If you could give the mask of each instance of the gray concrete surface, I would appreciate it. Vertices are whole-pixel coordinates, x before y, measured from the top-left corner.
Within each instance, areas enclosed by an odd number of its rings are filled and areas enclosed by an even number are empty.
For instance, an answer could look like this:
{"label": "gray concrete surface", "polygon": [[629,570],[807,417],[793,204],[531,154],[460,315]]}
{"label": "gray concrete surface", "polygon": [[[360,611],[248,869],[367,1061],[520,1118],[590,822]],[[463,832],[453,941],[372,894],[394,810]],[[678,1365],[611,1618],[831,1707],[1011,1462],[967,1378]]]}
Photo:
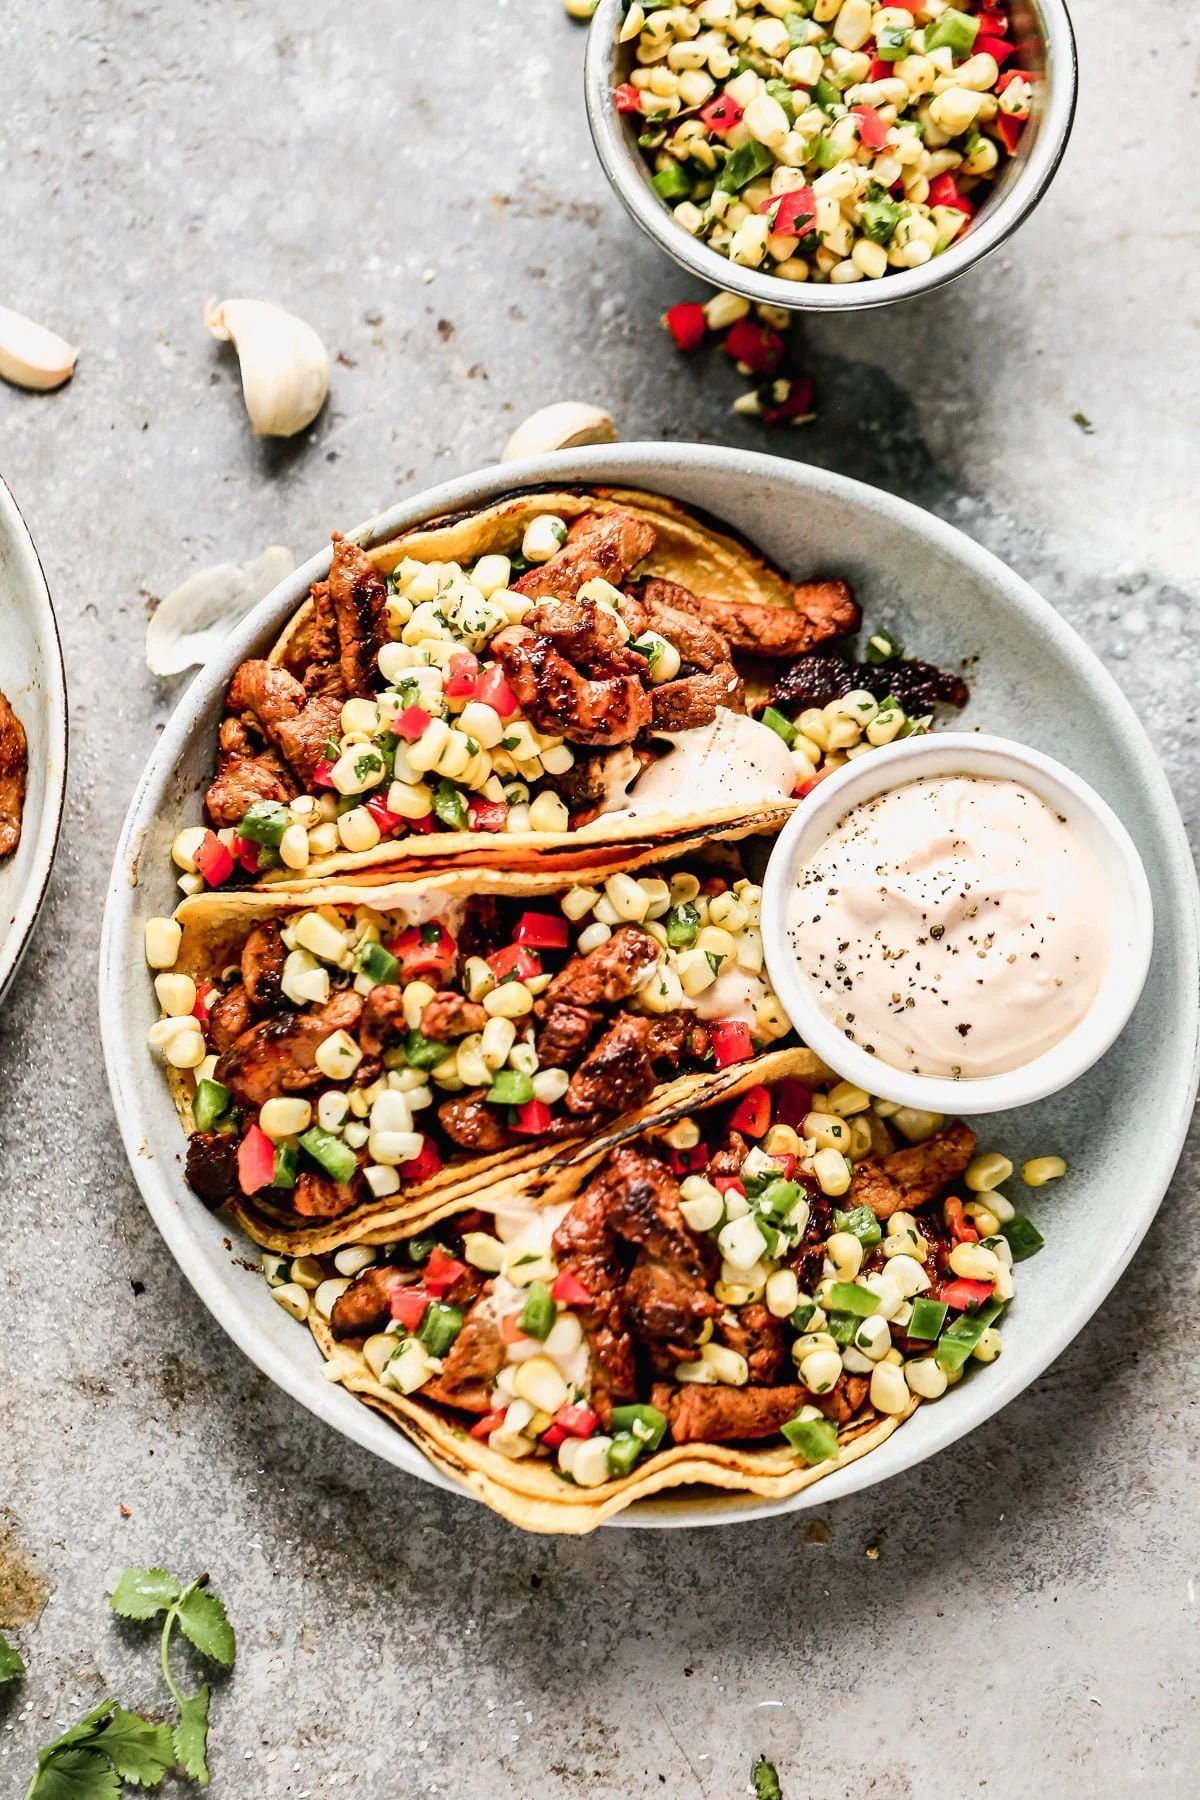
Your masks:
{"label": "gray concrete surface", "polygon": [[[13,0],[0,19],[5,300],[82,345],[77,378],[58,396],[0,393],[0,458],[45,559],[68,651],[73,739],[69,810],[50,901],[0,1025],[4,1261],[0,1609],[42,1617],[19,1634],[33,1672],[0,1706],[0,1793],[23,1793],[35,1747],[110,1685],[135,1704],[156,1698],[152,1651],[105,1617],[105,1570],[135,1559],[212,1572],[241,1634],[240,1667],[214,1700],[214,1792],[231,1796],[712,1797],[743,1794],[755,1752],[776,1756],[787,1800],[1196,1793],[1195,1149],[1119,1291],[1043,1381],[963,1445],[884,1487],[798,1520],[701,1535],[602,1534],[585,1544],[522,1538],[479,1509],[395,1477],[314,1424],[227,1345],[155,1235],[124,1165],[103,1079],[93,995],[101,896],[125,800],[177,691],[148,677],[140,658],[149,603],[195,568],[285,541],[299,554],[399,493],[493,458],[516,419],[567,394],[610,405],[625,435],[763,441],[727,408],[740,383],[722,358],[675,359],[656,321],[688,288],[624,220],[592,164],[579,97],[582,38],[552,0],[347,0],[347,4]],[[934,507],[1006,557],[1088,635],[1140,709],[1189,815],[1196,812],[1196,415],[1195,9],[1188,0],[1142,0],[1135,23],[1110,0],[1077,0],[1084,87],[1075,141],[1048,201],[999,262],[913,309],[814,326],[807,338],[822,418],[770,446],[868,478]],[[263,447],[248,436],[232,362],[201,331],[204,297],[256,293],[302,311],[338,353],[330,407],[303,441]]]}

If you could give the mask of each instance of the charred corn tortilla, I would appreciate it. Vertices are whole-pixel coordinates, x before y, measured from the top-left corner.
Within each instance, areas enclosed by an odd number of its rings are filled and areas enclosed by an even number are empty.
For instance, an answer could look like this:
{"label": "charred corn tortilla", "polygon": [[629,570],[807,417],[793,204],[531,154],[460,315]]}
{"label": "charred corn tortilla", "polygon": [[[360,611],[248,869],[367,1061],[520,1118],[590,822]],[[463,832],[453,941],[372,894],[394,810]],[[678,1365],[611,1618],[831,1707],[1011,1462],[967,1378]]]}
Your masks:
{"label": "charred corn tortilla", "polygon": [[[772,567],[761,553],[667,498],[635,490],[598,488],[521,492],[480,511],[434,520],[366,552],[371,562],[382,574],[390,574],[405,558],[423,562],[454,562],[467,569],[486,554],[516,554],[530,521],[549,512],[569,523],[583,516],[621,510],[651,524],[657,535],[653,550],[638,567],[639,572],[673,582],[716,600],[791,609],[797,586]],[[689,814],[683,807],[631,819],[607,814],[578,829],[561,832],[440,832],[433,836],[414,833],[385,840],[369,850],[336,852],[313,861],[301,880],[369,871],[431,865],[465,855],[477,863],[517,867],[590,844],[624,843],[652,837],[664,844],[701,827],[710,837],[737,838],[755,831],[778,831],[796,804],[790,797],[755,806],[733,805]],[[301,605],[267,658],[301,679],[307,666],[315,611],[311,597]],[[767,664],[736,650],[732,656],[752,698],[764,697],[771,683]],[[297,885],[285,868],[265,874],[262,885]]]}
{"label": "charred corn tortilla", "polygon": [[[555,1142],[552,1151],[538,1143],[462,1157],[385,1199],[372,1198],[331,1219],[301,1219],[261,1196],[236,1195],[226,1205],[232,1217],[262,1248],[292,1255],[321,1254],[350,1243],[386,1243],[444,1217],[476,1194],[500,1185],[541,1205],[570,1190],[579,1157],[594,1163],[613,1144],[640,1131],[647,1122],[680,1117],[708,1095],[723,1096],[746,1069],[772,1067],[779,1053],[768,1053],[723,1071],[685,1074],[659,1087],[645,1105],[616,1119],[592,1140],[581,1135]],[[449,904],[482,895],[522,898],[556,894],[571,884],[560,869],[505,870],[460,868],[414,879],[377,884],[330,882],[291,892],[248,890],[192,896],[176,912],[183,933],[175,971],[199,982],[214,980],[238,960],[251,930],[266,921],[280,921],[320,906],[366,906],[382,913],[403,912],[407,904],[439,897]],[[641,845],[632,858],[609,847],[604,860],[587,865],[588,879],[598,881],[663,861],[658,846]],[[172,1091],[186,1134],[195,1131],[192,1077],[166,1065]],[[807,1077],[825,1073],[817,1057],[800,1051]],[[691,838],[686,849],[699,851],[703,841]]]}
{"label": "charred corn tortilla", "polygon": [[[383,1385],[356,1346],[335,1340],[329,1322],[310,1310],[309,1326],[327,1364],[327,1375],[399,1427],[442,1472],[510,1522],[532,1532],[583,1536],[635,1502],[683,1486],[701,1485],[773,1499],[790,1497],[881,1445],[918,1407],[915,1395],[903,1413],[885,1416],[869,1409],[839,1429],[836,1455],[808,1467],[785,1441],[758,1448],[725,1443],[689,1442],[654,1452],[631,1475],[585,1489],[560,1476],[552,1463],[534,1458],[514,1460],[469,1435],[459,1419],[442,1407]],[[559,1158],[560,1167],[496,1183],[488,1192],[476,1192],[466,1204],[474,1208],[517,1203],[544,1207],[574,1198],[613,1145],[653,1122],[656,1127],[735,1099],[752,1088],[784,1079],[811,1081],[826,1072],[809,1050],[799,1049],[772,1053],[722,1073],[701,1095],[650,1111],[638,1122]],[[449,1203],[391,1236],[408,1237],[463,1208]]]}

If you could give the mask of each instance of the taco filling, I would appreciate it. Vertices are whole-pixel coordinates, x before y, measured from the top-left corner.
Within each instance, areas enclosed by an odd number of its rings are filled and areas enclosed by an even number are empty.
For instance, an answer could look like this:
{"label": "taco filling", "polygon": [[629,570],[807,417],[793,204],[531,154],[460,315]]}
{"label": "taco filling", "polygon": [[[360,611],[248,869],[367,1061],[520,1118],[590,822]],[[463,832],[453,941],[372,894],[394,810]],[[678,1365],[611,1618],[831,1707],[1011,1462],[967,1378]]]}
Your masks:
{"label": "taco filling", "polygon": [[347,1247],[332,1258],[263,1259],[279,1301],[333,1344],[358,1349],[377,1389],[430,1405],[500,1459],[550,1461],[564,1479],[587,1488],[622,1479],[672,1444],[788,1449],[800,1465],[826,1463],[869,1419],[895,1420],[958,1381],[969,1361],[992,1362],[1001,1350],[996,1321],[1013,1295],[1013,1263],[1041,1245],[1037,1231],[996,1192],[977,1187],[1011,1165],[998,1156],[975,1157],[975,1134],[962,1122],[906,1113],[842,1082],[822,1094],[787,1078],[743,1089],[736,1099],[610,1148],[569,1202],[541,1207],[500,1200],[389,1248]]}
{"label": "taco filling", "polygon": [[664,875],[613,874],[595,886],[580,884],[541,896],[418,892],[390,911],[366,905],[301,906],[258,921],[245,937],[238,961],[214,976],[160,972],[155,985],[167,1014],[151,1031],[168,1064],[195,1077],[186,1172],[191,1186],[212,1207],[238,1197],[301,1219],[332,1219],[479,1157],[582,1136],[647,1103],[658,1085],[681,1074],[719,1070],[744,1061],[787,1035],[790,1026],[765,976],[758,917],[761,889],[745,880],[675,866]]}
{"label": "taco filling", "polygon": [[[565,520],[534,508],[514,554],[485,553],[470,565],[403,557],[387,576],[360,546],[335,533],[331,574],[312,588],[305,629],[279,660],[252,659],[235,671],[220,732],[216,774],[205,799],[212,832],[193,827],[175,859],[210,887],[273,868],[300,870],[324,855],[373,850],[380,842],[436,833],[547,834],[578,830],[610,813],[676,811],[681,793],[696,810],[780,803],[813,773],[811,762],[747,712],[744,659],[766,659],[774,670],[857,628],[860,614],[850,588],[841,580],[774,585],[782,603],[716,598],[644,571],[659,533],[650,513],[616,506]],[[670,778],[650,785],[642,773],[664,757]]]}

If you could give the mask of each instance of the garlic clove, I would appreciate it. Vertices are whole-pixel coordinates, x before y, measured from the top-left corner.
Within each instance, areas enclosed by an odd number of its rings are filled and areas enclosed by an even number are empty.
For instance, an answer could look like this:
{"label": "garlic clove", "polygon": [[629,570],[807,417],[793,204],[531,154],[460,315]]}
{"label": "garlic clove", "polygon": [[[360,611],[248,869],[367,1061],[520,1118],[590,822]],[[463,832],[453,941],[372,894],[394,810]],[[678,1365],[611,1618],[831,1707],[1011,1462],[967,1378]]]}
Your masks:
{"label": "garlic clove", "polygon": [[321,340],[306,322],[270,303],[240,299],[220,303],[210,300],[204,308],[204,323],[215,338],[234,344],[240,363],[244,399],[254,435],[291,437],[310,425],[324,403],[329,387],[329,356]]}
{"label": "garlic clove", "polygon": [[296,562],[287,547],[271,545],[256,559],[242,566],[231,563],[216,565],[192,574],[160,602],[147,628],[146,661],[152,673],[161,676],[173,675],[205,662],[250,609],[293,571]]}
{"label": "garlic clove", "polygon": [[0,305],[0,376],[11,383],[26,389],[44,391],[59,387],[71,377],[77,361],[78,350],[53,332],[16,312]]}
{"label": "garlic clove", "polygon": [[538,410],[517,427],[502,452],[501,461],[505,462],[567,448],[617,441],[617,429],[611,416],[600,408],[582,403],[568,401],[553,404]]}

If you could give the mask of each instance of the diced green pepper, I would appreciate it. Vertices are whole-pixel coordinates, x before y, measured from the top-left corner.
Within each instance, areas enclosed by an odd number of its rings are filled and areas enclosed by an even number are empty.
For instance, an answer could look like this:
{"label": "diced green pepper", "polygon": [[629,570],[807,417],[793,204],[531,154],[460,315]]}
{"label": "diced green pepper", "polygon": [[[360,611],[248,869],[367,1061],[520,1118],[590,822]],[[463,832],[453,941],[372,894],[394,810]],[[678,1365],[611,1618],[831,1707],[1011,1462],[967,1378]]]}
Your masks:
{"label": "diced green pepper", "polygon": [[806,47],[808,41],[808,17],[811,13],[815,0],[800,0],[800,11],[789,12],[784,20],[792,48]]}
{"label": "diced green pepper", "polygon": [[790,1322],[793,1328],[799,1333],[807,1332],[810,1323],[817,1310],[816,1302],[810,1301],[804,1301],[795,1308],[790,1317]]}
{"label": "diced green pepper", "polygon": [[636,1437],[647,1453],[651,1453],[658,1448],[666,1432],[668,1423],[666,1416],[658,1409],[648,1404],[623,1405],[612,1408],[612,1422],[617,1431],[630,1433]]}
{"label": "diced green pepper", "polygon": [[443,778],[438,784],[433,796],[432,805],[433,811],[439,820],[453,830],[467,830],[468,816],[466,804],[461,793],[451,780]]}
{"label": "diced green pepper", "polygon": [[428,1260],[434,1249],[439,1247],[441,1241],[434,1235],[420,1235],[407,1240],[407,1252],[410,1262],[415,1265],[422,1265]]}
{"label": "diced green pepper", "polygon": [[531,1337],[543,1342],[547,1338],[555,1322],[557,1307],[546,1284],[538,1280],[531,1283],[526,1291],[526,1299],[518,1321],[520,1331]]}
{"label": "diced green pepper", "polygon": [[860,222],[864,235],[874,242],[884,247],[890,243],[902,214],[902,208],[898,202],[882,198],[865,202],[861,207]]}
{"label": "diced green pepper", "polygon": [[936,1340],[943,1327],[949,1309],[946,1304],[923,1296],[918,1296],[913,1300],[911,1317],[905,1331],[907,1337],[929,1341]]}
{"label": "diced green pepper", "polygon": [[1004,1306],[998,1301],[992,1300],[984,1303],[974,1315],[961,1315],[942,1335],[935,1352],[935,1359],[944,1370],[951,1373],[962,1369],[986,1330],[1002,1312]]}
{"label": "diced green pepper", "polygon": [[792,90],[786,81],[779,79],[771,79],[766,82],[766,93],[781,105],[788,120],[789,126],[795,122],[796,108]]}
{"label": "diced green pepper", "polygon": [[[874,632],[868,640],[866,648],[866,657],[868,662],[875,666],[880,666],[903,655],[903,645],[893,632],[885,628]],[[887,699],[894,707],[895,703],[888,695]]]}
{"label": "diced green pepper", "polygon": [[838,1440],[836,1427],[827,1420],[797,1418],[784,1424],[782,1428],[782,1434],[808,1465],[814,1465],[830,1459],[837,1454]]}
{"label": "diced green pepper", "polygon": [[878,1310],[879,1296],[870,1290],[853,1282],[834,1282],[823,1304],[827,1312],[848,1313],[860,1318],[870,1316]]}
{"label": "diced green pepper", "polygon": [[668,945],[673,948],[687,948],[694,943],[700,928],[700,916],[696,907],[688,902],[684,902],[672,909],[667,916],[666,923]]}
{"label": "diced green pepper", "polygon": [[418,1030],[409,1030],[404,1047],[407,1066],[422,1070],[432,1070],[451,1055],[450,1045],[426,1037]]}
{"label": "diced green pepper", "polygon": [[652,185],[665,202],[670,203],[685,199],[690,195],[692,183],[691,179],[684,169],[676,162],[672,162],[652,176]]}
{"label": "diced green pepper", "polygon": [[339,1137],[314,1125],[299,1136],[299,1144],[314,1161],[337,1182],[346,1183],[352,1179],[357,1169],[357,1159],[353,1150]]}
{"label": "diced green pepper", "polygon": [[275,1165],[272,1185],[277,1188],[295,1189],[298,1169],[298,1151],[295,1145],[284,1143],[277,1143],[275,1151]]}
{"label": "diced green pepper", "polygon": [[748,183],[773,166],[774,160],[773,153],[755,139],[739,147],[730,154],[714,186],[723,191],[734,193],[740,192]]}
{"label": "diced green pepper", "polygon": [[212,1129],[229,1108],[231,1100],[230,1090],[221,1084],[208,1078],[202,1078],[197,1085],[192,1108],[194,1121],[198,1132]]}
{"label": "diced green pepper", "polygon": [[853,1344],[860,1321],[857,1315],[848,1312],[836,1313],[829,1313],[824,1329],[841,1349]]}
{"label": "diced green pepper", "polygon": [[837,142],[827,135],[823,135],[817,139],[813,148],[812,159],[816,166],[824,170],[829,170],[835,167],[850,154],[849,149],[841,147]]}
{"label": "diced green pepper", "polygon": [[417,1334],[430,1356],[440,1358],[446,1356],[462,1329],[465,1316],[461,1308],[433,1300],[428,1306]]}
{"label": "diced green pepper", "polygon": [[278,846],[292,821],[289,809],[277,801],[262,800],[251,805],[238,825],[238,835],[260,845]]}
{"label": "diced green pepper", "polygon": [[820,108],[827,111],[837,105],[841,104],[841,90],[823,74],[818,80],[812,91],[813,99]]}
{"label": "diced green pepper", "polygon": [[534,1099],[534,1090],[531,1078],[522,1072],[511,1069],[500,1069],[495,1075],[486,1096],[487,1101],[495,1105],[523,1105]]}
{"label": "diced green pepper", "polygon": [[786,1221],[795,1208],[804,1191],[801,1184],[791,1180],[779,1179],[772,1179],[764,1189],[759,1200],[759,1205],[781,1223]]}
{"label": "diced green pepper", "polygon": [[761,716],[761,722],[775,732],[790,749],[794,746],[797,734],[797,727],[773,706],[767,706]]}
{"label": "diced green pepper", "polygon": [[926,55],[939,48],[949,48],[956,58],[965,58],[971,55],[979,27],[978,18],[950,7],[933,23],[925,27],[924,38]]}
{"label": "diced green pepper", "polygon": [[358,958],[358,970],[377,984],[393,983],[400,967],[398,959],[385,949],[382,944],[375,942],[368,942],[361,947]]}
{"label": "diced green pepper", "polygon": [[864,1205],[845,1211],[835,1209],[833,1215],[834,1229],[839,1232],[847,1232],[858,1238],[865,1248],[869,1248],[881,1242],[882,1232],[878,1219],[869,1206]]}
{"label": "diced green pepper", "polygon": [[1044,1238],[1028,1217],[1018,1214],[1001,1226],[1002,1234],[1009,1244],[1014,1262],[1021,1261],[1037,1253],[1044,1245]]}
{"label": "diced green pepper", "polygon": [[642,1455],[642,1445],[632,1433],[620,1432],[612,1440],[607,1452],[607,1462],[610,1475],[617,1479],[630,1474]]}
{"label": "diced green pepper", "polygon": [[907,56],[913,28],[899,25],[891,25],[879,29],[876,34],[875,54],[881,61],[894,62]]}

